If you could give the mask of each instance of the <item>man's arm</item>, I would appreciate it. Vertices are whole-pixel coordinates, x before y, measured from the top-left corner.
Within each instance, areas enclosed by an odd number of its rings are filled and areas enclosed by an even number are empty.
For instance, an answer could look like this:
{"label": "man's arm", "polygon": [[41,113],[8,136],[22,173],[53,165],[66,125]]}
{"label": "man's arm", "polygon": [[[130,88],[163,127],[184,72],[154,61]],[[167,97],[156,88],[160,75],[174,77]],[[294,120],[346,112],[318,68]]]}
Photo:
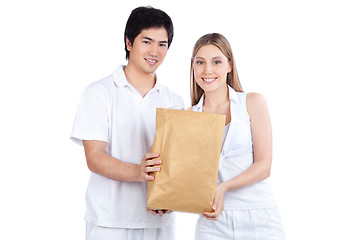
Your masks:
{"label": "man's arm", "polygon": [[159,165],[163,162],[159,159],[153,159],[158,157],[160,155],[156,153],[147,153],[143,158],[140,165],[133,164],[127,163],[110,156],[105,152],[107,143],[102,141],[92,140],[83,140],[83,142],[87,164],[89,169],[93,172],[111,179],[122,181],[143,181],[154,180],[154,176],[147,175],[152,172],[156,172],[160,171],[160,167],[154,167],[154,165]]}

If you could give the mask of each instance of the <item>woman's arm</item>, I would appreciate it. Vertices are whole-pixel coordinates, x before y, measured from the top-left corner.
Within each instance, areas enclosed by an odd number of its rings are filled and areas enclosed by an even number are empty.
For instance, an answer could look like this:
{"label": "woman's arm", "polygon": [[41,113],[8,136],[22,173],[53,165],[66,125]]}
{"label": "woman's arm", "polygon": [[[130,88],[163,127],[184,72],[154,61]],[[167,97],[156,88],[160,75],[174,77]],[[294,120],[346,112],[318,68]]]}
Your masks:
{"label": "woman's arm", "polygon": [[226,182],[221,183],[217,187],[213,206],[214,212],[210,213],[204,213],[204,216],[208,218],[208,219],[217,220],[224,208],[224,197],[226,192],[232,190],[244,187],[260,181],[270,176],[272,157],[272,133],[269,113],[266,102],[263,96],[257,93],[249,93],[247,96],[247,109],[250,117],[253,146],[254,162],[248,169],[236,177]]}
{"label": "woman's arm", "polygon": [[249,93],[247,97],[247,106],[248,112],[250,116],[253,146],[254,162],[252,166],[238,176],[230,180],[226,183],[227,187],[227,191],[235,189],[244,187],[265,179],[269,177],[271,172],[272,152],[272,134],[270,118],[269,113],[266,102],[263,96],[257,93]]}

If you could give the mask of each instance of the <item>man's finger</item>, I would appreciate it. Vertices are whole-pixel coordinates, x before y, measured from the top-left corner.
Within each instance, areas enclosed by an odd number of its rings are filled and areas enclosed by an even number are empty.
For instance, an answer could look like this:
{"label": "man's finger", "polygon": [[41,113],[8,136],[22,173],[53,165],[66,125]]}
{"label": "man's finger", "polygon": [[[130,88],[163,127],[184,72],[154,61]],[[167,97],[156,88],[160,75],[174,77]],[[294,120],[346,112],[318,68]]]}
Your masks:
{"label": "man's finger", "polygon": [[145,161],[145,165],[148,166],[158,165],[162,164],[162,160],[158,159],[154,160],[147,160]]}
{"label": "man's finger", "polygon": [[145,180],[149,181],[153,181],[155,178],[156,177],[146,174],[144,176]]}
{"label": "man's finger", "polygon": [[146,152],[145,157],[146,159],[150,159],[154,158],[159,157],[159,154],[157,153],[149,153],[151,152],[147,153]]}
{"label": "man's finger", "polygon": [[159,167],[145,167],[145,172],[147,173],[158,172],[162,169]]}

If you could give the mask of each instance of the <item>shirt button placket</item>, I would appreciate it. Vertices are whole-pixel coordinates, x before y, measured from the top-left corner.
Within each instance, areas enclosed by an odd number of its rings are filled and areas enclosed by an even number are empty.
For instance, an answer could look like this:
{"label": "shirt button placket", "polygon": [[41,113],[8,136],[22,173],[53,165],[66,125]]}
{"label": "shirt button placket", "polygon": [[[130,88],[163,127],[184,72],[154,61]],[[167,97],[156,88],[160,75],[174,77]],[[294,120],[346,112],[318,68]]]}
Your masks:
{"label": "shirt button placket", "polygon": [[147,105],[148,107],[147,100],[148,99],[145,98],[141,99],[140,104],[141,113],[142,112],[146,112],[147,110]]}

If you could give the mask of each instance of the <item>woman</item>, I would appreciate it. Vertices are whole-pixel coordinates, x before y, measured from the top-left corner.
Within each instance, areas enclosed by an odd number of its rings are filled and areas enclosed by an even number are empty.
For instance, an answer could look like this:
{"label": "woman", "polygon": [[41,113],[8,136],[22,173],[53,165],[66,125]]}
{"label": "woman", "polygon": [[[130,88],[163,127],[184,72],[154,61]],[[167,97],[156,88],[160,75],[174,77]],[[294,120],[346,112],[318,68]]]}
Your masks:
{"label": "woman", "polygon": [[191,92],[192,110],[226,115],[226,125],[224,130],[223,143],[219,166],[218,183],[213,204],[213,212],[206,212],[199,218],[196,228],[196,239],[259,239],[263,240],[272,239],[285,239],[277,206],[266,178],[270,175],[272,156],[272,134],[269,114],[264,97],[257,93],[244,93],[239,80],[231,47],[225,37],[220,34],[214,33],[202,36],[196,43],[193,50],[191,65]]}

